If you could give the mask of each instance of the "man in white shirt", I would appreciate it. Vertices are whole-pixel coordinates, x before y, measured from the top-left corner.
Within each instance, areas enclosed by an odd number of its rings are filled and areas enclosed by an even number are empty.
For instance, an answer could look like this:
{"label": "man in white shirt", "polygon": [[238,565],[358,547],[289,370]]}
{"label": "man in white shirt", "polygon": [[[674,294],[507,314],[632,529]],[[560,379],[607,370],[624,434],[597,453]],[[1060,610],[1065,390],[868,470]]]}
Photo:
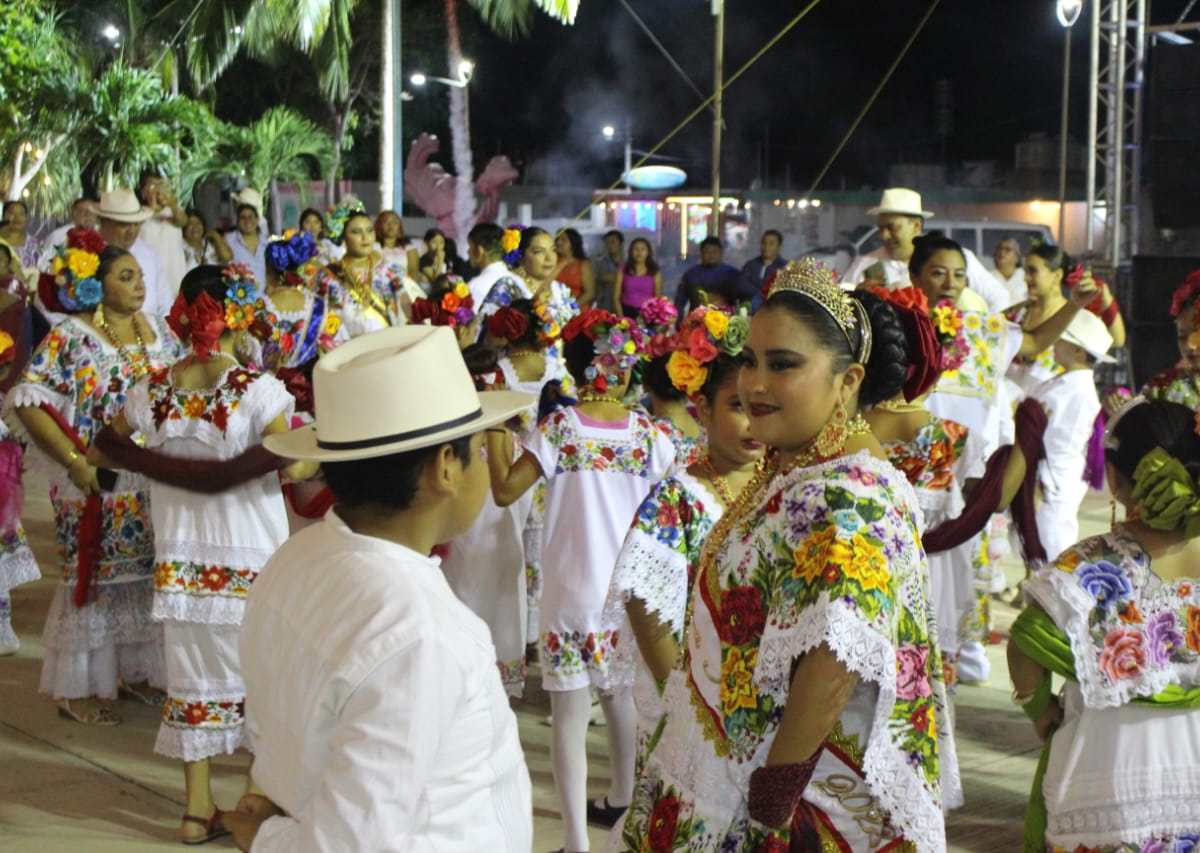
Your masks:
{"label": "man in white shirt", "polygon": [[[499,282],[504,281],[512,291],[519,293],[524,298],[530,298],[529,292],[521,279],[509,269],[503,259],[504,253],[501,242],[505,230],[495,223],[481,223],[474,226],[468,234],[468,258],[472,267],[479,271],[468,283],[476,310],[481,311],[488,296]],[[490,305],[491,310],[483,313],[492,314],[496,308]]]}
{"label": "man in white shirt", "polygon": [[283,457],[319,460],[337,503],[321,522],[293,535],[263,569],[248,598],[240,639],[248,733],[254,753],[253,781],[266,795],[249,794],[222,819],[240,848],[258,853],[318,851],[528,853],[532,840],[531,788],[514,717],[503,689],[488,628],[452,592],[431,549],[469,530],[491,486],[483,450],[484,429],[500,424],[535,401],[531,394],[476,391],[450,328],[406,325],[359,337],[322,358],[314,371],[315,425],[266,439],[267,448]]}
{"label": "man in white shirt", "polygon": [[139,239],[142,223],[152,215],[152,210],[142,206],[132,191],[127,189],[118,189],[110,192],[102,193],[98,212],[99,222],[98,231],[108,244],[127,250],[135,257],[141,268],[145,290],[142,312],[148,316],[163,317],[169,312],[178,287],[178,281],[174,290],[165,288],[157,255],[144,240]]}
{"label": "man in white shirt", "polygon": [[1015,238],[1005,238],[997,243],[992,257],[996,268],[995,277],[1007,291],[1010,305],[1015,305],[1028,299],[1028,291],[1020,246]]}
{"label": "man in white shirt", "polygon": [[[841,284],[849,290],[862,282],[868,269],[878,264],[882,265],[888,288],[895,289],[908,286],[911,280],[908,264],[913,252],[913,240],[923,232],[925,220],[934,216],[933,212],[924,210],[920,194],[908,188],[890,188],[884,190],[879,206],[867,210],[868,215],[875,216],[883,244],[882,248],[856,258],[842,275]],[[998,313],[1009,306],[1007,292],[981,262],[969,247],[962,247],[967,264],[968,287],[985,301],[990,311]]]}
{"label": "man in white shirt", "polygon": [[153,215],[143,223],[139,239],[153,251],[158,258],[164,292],[169,292],[168,310],[178,291],[181,282],[188,269],[184,248],[182,229],[187,223],[187,215],[162,177],[149,174],[143,177],[140,192],[142,202],[153,211]]}

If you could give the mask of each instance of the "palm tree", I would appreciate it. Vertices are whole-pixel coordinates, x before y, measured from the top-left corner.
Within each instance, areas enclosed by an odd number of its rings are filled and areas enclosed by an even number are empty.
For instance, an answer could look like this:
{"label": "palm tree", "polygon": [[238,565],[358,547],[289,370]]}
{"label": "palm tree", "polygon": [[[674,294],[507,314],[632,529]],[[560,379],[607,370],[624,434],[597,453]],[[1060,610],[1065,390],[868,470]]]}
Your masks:
{"label": "palm tree", "polygon": [[278,186],[280,182],[297,183],[303,200],[315,165],[318,175],[327,169],[333,154],[333,142],[327,133],[290,108],[279,106],[270,109],[248,127],[220,123],[216,131],[218,141],[206,152],[184,162],[181,180],[181,198],[190,197],[197,183],[207,178],[223,176],[241,179],[271,201],[273,225],[279,225]]}
{"label": "palm tree", "polygon": [[493,31],[507,38],[527,34],[531,26],[535,7],[564,24],[573,24],[576,16],[580,0],[468,0],[485,22]]}

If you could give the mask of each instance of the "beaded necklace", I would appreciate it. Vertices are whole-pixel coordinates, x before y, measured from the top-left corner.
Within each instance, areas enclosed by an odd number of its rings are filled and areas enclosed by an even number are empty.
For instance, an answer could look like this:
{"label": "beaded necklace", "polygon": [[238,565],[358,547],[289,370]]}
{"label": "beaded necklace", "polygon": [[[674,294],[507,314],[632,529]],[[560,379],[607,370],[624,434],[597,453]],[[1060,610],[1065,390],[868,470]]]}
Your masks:
{"label": "beaded necklace", "polygon": [[602,395],[587,393],[582,393],[579,397],[580,402],[602,402],[613,403],[619,405],[624,406],[624,401],[619,398],[609,395]]}
{"label": "beaded necklace", "polygon": [[131,321],[131,326],[135,340],[141,356],[140,362],[127,348],[120,340],[111,326],[106,320],[103,305],[99,305],[92,318],[94,324],[112,343],[121,359],[128,365],[135,380],[140,378],[149,372],[149,355],[146,343],[137,326],[136,314]]}
{"label": "beaded necklace", "polygon": [[707,452],[700,462],[700,467],[705,471],[705,475],[713,485],[719,497],[726,507],[731,507],[734,501],[725,478],[718,473],[715,468],[708,453]]}

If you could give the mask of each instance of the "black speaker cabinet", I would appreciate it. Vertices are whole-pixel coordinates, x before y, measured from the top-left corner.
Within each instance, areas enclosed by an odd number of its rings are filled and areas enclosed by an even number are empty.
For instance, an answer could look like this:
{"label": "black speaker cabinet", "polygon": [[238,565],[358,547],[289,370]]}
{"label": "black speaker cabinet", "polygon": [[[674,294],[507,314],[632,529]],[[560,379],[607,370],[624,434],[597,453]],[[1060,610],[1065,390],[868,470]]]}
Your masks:
{"label": "black speaker cabinet", "polygon": [[1174,323],[1170,315],[1171,298],[1174,291],[1193,270],[1200,269],[1200,258],[1190,257],[1136,256],[1133,265],[1132,297],[1125,309],[1128,342],[1135,383],[1138,389],[1153,375],[1178,361],[1179,354]]}

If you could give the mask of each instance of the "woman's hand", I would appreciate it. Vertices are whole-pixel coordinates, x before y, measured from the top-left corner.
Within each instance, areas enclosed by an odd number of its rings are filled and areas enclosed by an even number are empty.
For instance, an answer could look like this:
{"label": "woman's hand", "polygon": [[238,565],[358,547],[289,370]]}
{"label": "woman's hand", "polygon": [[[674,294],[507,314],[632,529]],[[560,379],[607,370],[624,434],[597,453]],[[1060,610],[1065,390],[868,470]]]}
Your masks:
{"label": "woman's hand", "polygon": [[1100,292],[1093,277],[1089,271],[1070,292],[1070,301],[1075,305],[1081,307],[1086,307]]}
{"label": "woman's hand", "polygon": [[87,459],[81,456],[75,458],[67,469],[68,476],[72,483],[82,492],[86,495],[99,494],[100,490],[97,475],[97,468],[89,463]]}
{"label": "woman's hand", "polygon": [[1061,724],[1063,719],[1063,710],[1057,697],[1052,697],[1045,711],[1034,723],[1035,731],[1042,742],[1046,741]]}

